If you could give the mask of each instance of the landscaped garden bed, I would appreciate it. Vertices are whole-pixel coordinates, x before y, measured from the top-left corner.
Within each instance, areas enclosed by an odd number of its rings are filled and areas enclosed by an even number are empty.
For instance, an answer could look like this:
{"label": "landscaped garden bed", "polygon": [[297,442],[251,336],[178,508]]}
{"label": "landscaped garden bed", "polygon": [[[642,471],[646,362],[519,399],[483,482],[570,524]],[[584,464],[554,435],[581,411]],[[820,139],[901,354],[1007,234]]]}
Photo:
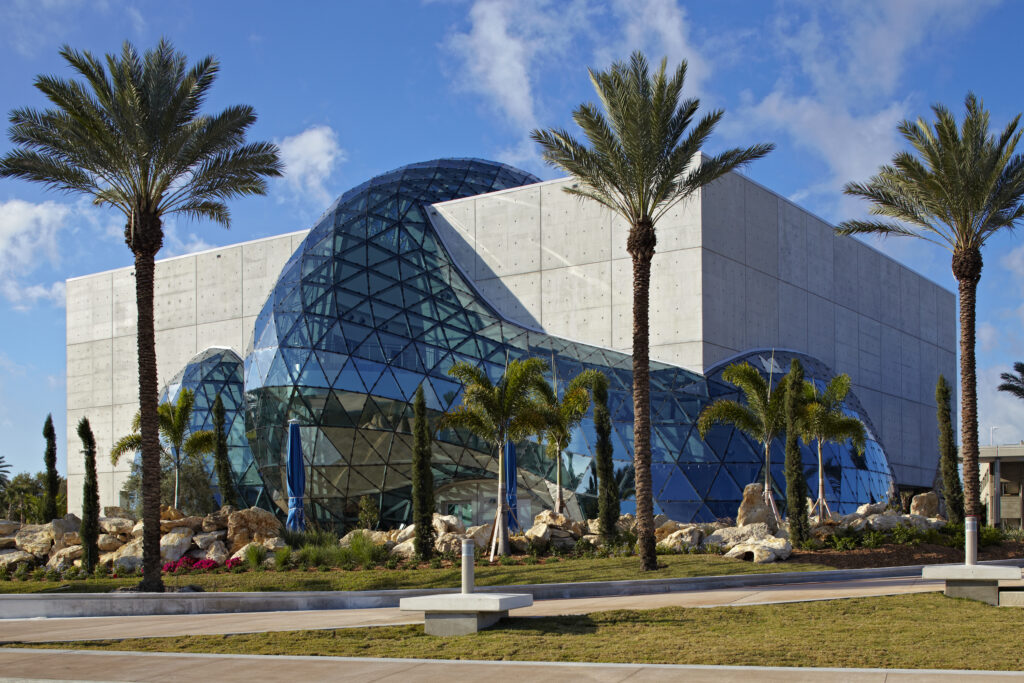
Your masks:
{"label": "landscaped garden bed", "polygon": [[973,601],[950,599],[935,593],[909,595],[739,607],[701,608],[667,608],[645,611],[607,611],[578,616],[510,619],[477,634],[441,640],[424,634],[423,625],[205,636],[160,637],[143,639],[44,644],[40,647],[133,651],[291,655],[316,655],[491,660],[658,663],[669,664],[1018,670],[1024,667],[1024,655],[1020,648],[1020,611],[994,607]]}

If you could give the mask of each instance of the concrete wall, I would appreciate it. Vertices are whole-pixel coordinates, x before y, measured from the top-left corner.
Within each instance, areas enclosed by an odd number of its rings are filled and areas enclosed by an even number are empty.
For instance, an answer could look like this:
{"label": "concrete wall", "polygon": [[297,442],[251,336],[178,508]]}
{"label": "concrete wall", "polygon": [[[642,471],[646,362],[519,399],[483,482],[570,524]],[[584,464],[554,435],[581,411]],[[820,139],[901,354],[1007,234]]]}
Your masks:
{"label": "concrete wall", "polygon": [[[135,285],[133,268],[129,267],[67,280],[67,396],[68,510],[80,512],[84,467],[76,431],[79,420],[87,415],[97,440],[97,466],[101,506],[119,504],[119,492],[130,470],[130,459],[123,459],[116,468],[110,463],[109,452],[113,441],[130,431],[130,421],[138,409]],[[155,276],[155,320],[158,379],[161,386],[173,377],[195,354],[211,346],[230,347],[243,356],[256,319],[284,264],[306,234],[304,231],[158,261]]]}
{"label": "concrete wall", "polygon": [[[784,348],[805,352],[852,376],[855,391],[873,420],[900,484],[930,486],[937,462],[934,387],[939,372],[955,379],[955,295],[861,242],[834,234],[832,226],[743,176],[733,172],[675,208],[658,223],[658,244],[651,275],[651,357],[702,372],[737,354],[755,348]],[[625,249],[627,225],[594,202],[583,202],[562,190],[570,181],[560,180],[436,205],[432,219],[452,253],[485,296],[507,317],[555,335],[626,352],[631,351],[632,264]]]}

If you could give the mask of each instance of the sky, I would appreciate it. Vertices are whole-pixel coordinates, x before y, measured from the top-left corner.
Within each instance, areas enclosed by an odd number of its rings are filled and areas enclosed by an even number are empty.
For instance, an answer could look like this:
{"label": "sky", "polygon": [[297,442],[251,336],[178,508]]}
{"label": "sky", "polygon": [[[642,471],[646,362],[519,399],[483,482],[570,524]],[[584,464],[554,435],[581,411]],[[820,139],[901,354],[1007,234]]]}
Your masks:
{"label": "sky", "polygon": [[[536,127],[573,127],[571,111],[581,103],[595,100],[586,68],[604,68],[639,48],[653,60],[688,61],[685,93],[700,98],[702,110],[722,107],[726,114],[706,151],[774,141],[777,150],[746,169],[746,175],[833,223],[866,215],[866,205],[841,193],[844,183],[865,180],[904,145],[895,128],[902,119],[932,116],[930,106],[940,102],[961,115],[964,96],[973,90],[990,110],[993,128],[1001,128],[1022,110],[1018,47],[1024,4],[997,0],[833,0],[722,0],[711,2],[672,0],[351,0],[347,2],[56,0],[3,0],[0,11],[0,111],[47,105],[32,83],[38,74],[73,77],[58,53],[62,44],[99,54],[119,51],[126,39],[144,51],[164,36],[193,60],[213,54],[222,67],[206,107],[211,112],[239,103],[252,105],[259,116],[249,138],[279,144],[287,173],[272,183],[268,195],[231,202],[231,230],[209,223],[168,220],[161,258],[307,228],[338,194],[372,176],[411,162],[443,157],[483,157],[510,163],[549,179],[560,174],[543,164],[527,134]],[[65,460],[65,279],[132,264],[117,214],[82,199],[16,180],[0,180],[0,452],[15,472],[42,468],[44,418],[53,412],[61,461]],[[1024,240],[1019,233],[996,236],[984,250],[985,265],[977,299],[980,440],[1011,443],[1024,439],[1024,403],[995,391],[1000,375],[1024,357]],[[926,276],[955,292],[948,251],[913,240],[890,239],[876,246]],[[11,148],[4,134],[0,154]]]}

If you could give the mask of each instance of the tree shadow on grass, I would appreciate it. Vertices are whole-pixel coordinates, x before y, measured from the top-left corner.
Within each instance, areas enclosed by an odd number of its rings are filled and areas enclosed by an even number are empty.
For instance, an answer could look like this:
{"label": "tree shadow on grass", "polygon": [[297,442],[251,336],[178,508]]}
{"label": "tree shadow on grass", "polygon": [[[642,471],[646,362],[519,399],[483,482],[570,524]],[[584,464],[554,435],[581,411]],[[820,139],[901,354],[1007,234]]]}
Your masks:
{"label": "tree shadow on grass", "polygon": [[599,625],[588,615],[573,616],[547,617],[508,617],[498,622],[493,628],[522,633],[528,633],[534,635],[586,635],[595,633]]}

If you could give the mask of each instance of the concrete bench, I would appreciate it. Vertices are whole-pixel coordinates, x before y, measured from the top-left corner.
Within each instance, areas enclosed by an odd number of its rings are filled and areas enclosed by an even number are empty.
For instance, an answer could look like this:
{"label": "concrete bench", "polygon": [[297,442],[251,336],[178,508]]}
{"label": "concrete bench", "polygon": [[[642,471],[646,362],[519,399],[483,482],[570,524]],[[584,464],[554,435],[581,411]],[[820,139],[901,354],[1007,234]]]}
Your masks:
{"label": "concrete bench", "polygon": [[445,636],[466,635],[491,626],[507,616],[510,609],[525,607],[533,605],[532,595],[525,594],[477,593],[457,593],[452,594],[425,596],[400,599],[400,607],[401,611],[423,611],[425,615],[425,632],[430,635]]}
{"label": "concrete bench", "polygon": [[984,602],[996,606],[1000,605],[999,580],[1019,580],[1023,577],[1021,568],[1010,566],[976,565],[955,564],[923,567],[922,578],[928,580],[945,580],[945,596],[967,598]]}

